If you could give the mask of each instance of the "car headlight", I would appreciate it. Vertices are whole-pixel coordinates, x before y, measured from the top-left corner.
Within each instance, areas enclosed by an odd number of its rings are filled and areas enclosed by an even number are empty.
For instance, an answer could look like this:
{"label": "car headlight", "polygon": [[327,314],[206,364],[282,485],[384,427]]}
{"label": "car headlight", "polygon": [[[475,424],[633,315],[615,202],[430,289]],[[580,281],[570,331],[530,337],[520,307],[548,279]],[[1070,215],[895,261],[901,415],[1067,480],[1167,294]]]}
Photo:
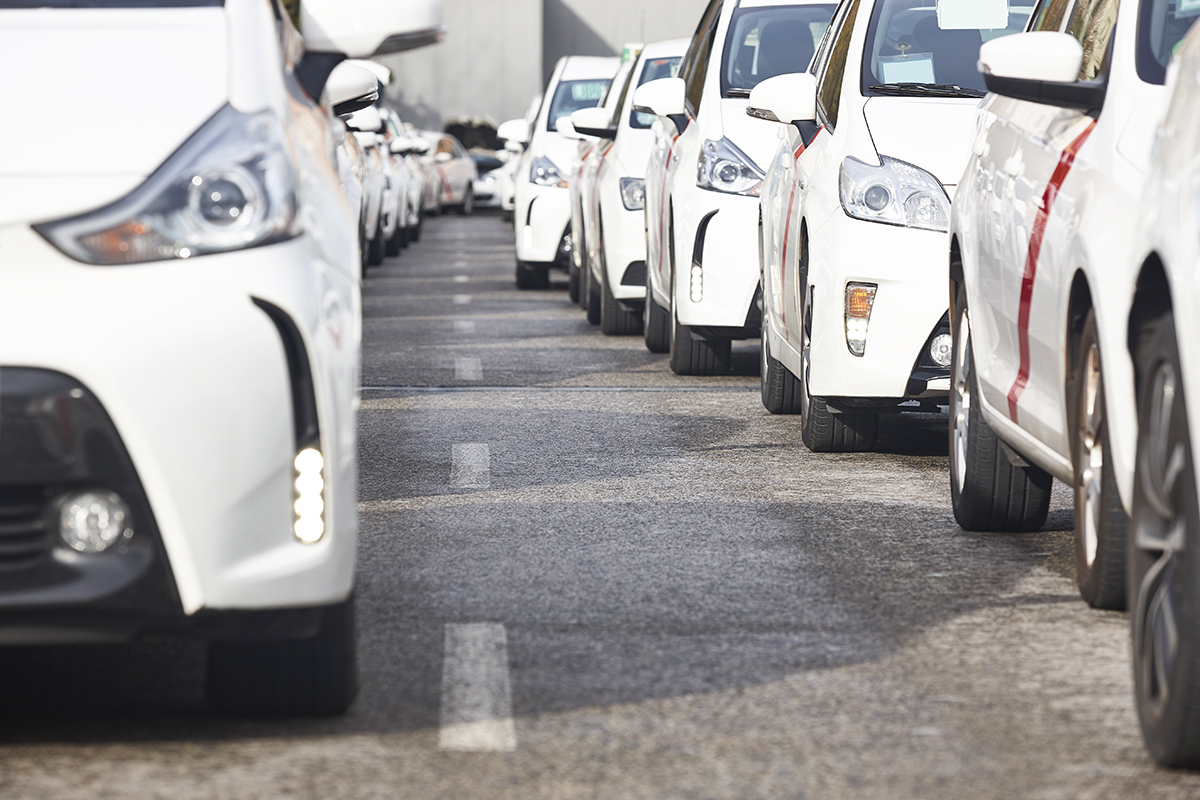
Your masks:
{"label": "car headlight", "polygon": [[719,140],[706,140],[700,150],[697,168],[697,185],[701,188],[719,192],[750,196],[759,196],[765,173],[729,139],[725,138]]}
{"label": "car headlight", "polygon": [[856,219],[934,231],[947,231],[949,225],[950,199],[940,182],[929,173],[905,162],[880,155],[881,166],[869,165],[852,157],[846,157],[842,166],[840,185],[841,204],[847,214]]}
{"label": "car headlight", "polygon": [[196,132],[142,184],[125,197],[108,206],[82,215],[34,226],[39,233],[69,257],[92,265],[118,265],[192,257],[264,245],[292,238],[301,232],[297,212],[297,181],[282,123],[273,112],[246,114],[226,105]]}
{"label": "car headlight", "polygon": [[644,209],[645,195],[645,180],[638,178],[622,178],[619,183],[621,196],[624,207],[628,210],[635,211]]}
{"label": "car headlight", "polygon": [[543,186],[552,186],[562,188],[568,188],[569,184],[557,167],[551,160],[543,155],[533,160],[530,173],[530,180],[533,184]]}

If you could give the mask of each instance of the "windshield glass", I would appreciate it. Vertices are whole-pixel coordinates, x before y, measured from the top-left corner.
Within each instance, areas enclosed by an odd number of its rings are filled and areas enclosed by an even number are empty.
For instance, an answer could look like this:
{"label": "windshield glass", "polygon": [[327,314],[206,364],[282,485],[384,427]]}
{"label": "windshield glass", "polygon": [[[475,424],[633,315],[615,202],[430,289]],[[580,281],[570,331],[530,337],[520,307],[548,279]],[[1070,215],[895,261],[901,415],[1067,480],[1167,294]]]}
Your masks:
{"label": "windshield glass", "polygon": [[783,74],[805,72],[832,17],[836,5],[832,4],[777,6],[739,9],[732,17],[722,59],[722,97],[748,97],[750,92],[760,81]]}
{"label": "windshield glass", "polygon": [[1141,10],[1138,35],[1137,58],[1138,73],[1143,81],[1160,85],[1165,83],[1166,69],[1171,57],[1192,25],[1200,16],[1200,0],[1143,0]]}
{"label": "windshield glass", "polygon": [[[639,86],[654,80],[677,77],[682,57],[669,57],[665,58],[649,59],[645,63],[637,84]],[[631,111],[630,126],[636,129],[649,129],[655,120],[655,116]]]}
{"label": "windshield glass", "polygon": [[606,79],[565,81],[559,83],[551,102],[547,122],[547,130],[552,131],[556,130],[556,124],[559,119],[583,108],[596,107],[604,96],[610,81]]}
{"label": "windshield glass", "polygon": [[[1033,9],[1032,5],[1007,5],[1007,26],[983,28],[963,26],[971,14],[957,20],[943,9],[942,16],[934,0],[881,0],[874,6],[864,52],[862,89],[865,95],[892,93],[872,89],[873,86],[912,84],[958,87],[969,92],[983,94],[987,90],[977,66],[981,44],[996,38],[1022,32]],[[957,0],[953,5],[961,6],[965,0]]]}

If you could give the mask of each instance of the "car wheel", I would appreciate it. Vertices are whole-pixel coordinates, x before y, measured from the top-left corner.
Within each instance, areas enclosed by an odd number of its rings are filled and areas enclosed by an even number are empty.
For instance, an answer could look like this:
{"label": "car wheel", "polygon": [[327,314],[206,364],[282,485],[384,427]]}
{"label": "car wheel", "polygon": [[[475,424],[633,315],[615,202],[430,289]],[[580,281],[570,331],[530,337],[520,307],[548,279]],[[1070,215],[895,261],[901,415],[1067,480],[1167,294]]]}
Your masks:
{"label": "car wheel", "polygon": [[600,283],[592,273],[590,265],[585,265],[584,270],[587,285],[585,310],[587,320],[590,324],[597,325],[601,322],[602,293]]}
{"label": "car wheel", "polygon": [[382,230],[382,228],[377,230],[376,234],[370,241],[368,245],[367,264],[370,266],[377,266],[383,263],[386,244]]}
{"label": "car wheel", "polygon": [[571,237],[571,255],[568,267],[568,295],[570,302],[577,304],[582,308],[581,297],[582,274],[581,261],[581,250],[573,231]]}
{"label": "car wheel", "polygon": [[1136,704],[1146,746],[1156,761],[1168,767],[1194,767],[1200,764],[1200,688],[1200,614],[1194,612],[1200,602],[1200,574],[1196,555],[1200,553],[1200,513],[1173,316],[1170,312],[1147,326],[1137,348],[1139,429],[1129,545],[1130,577],[1128,604],[1132,612],[1132,647]]}
{"label": "car wheel", "polygon": [[607,335],[614,336],[635,335],[641,332],[642,316],[636,311],[631,311],[622,306],[620,302],[614,296],[610,288],[606,266],[602,271],[602,289],[600,323],[602,332]]}
{"label": "car wheel", "polygon": [[1018,463],[1018,456],[1010,455],[983,416],[977,401],[979,394],[974,368],[970,321],[965,290],[960,287],[956,298],[949,419],[951,495],[955,519],[963,529],[994,532],[1039,530],[1045,522],[1049,507],[1052,480],[1049,474],[1036,466]]}
{"label": "car wheel", "polygon": [[396,228],[391,237],[388,238],[385,250],[387,256],[392,257],[399,256],[406,243],[406,230],[403,225],[397,224]]}
{"label": "car wheel", "polygon": [[769,345],[769,336],[764,323],[760,351],[760,378],[762,402],[765,408],[773,415],[792,415],[801,413],[802,408],[801,399],[801,384],[788,369],[771,355]]}
{"label": "car wheel", "polygon": [[653,293],[647,278],[646,295],[643,311],[643,331],[645,344],[649,352],[656,353],[667,353],[670,349],[670,321],[668,312],[656,303],[653,297]]}
{"label": "car wheel", "polygon": [[836,413],[830,409],[826,398],[810,396],[808,385],[811,374],[811,350],[809,338],[806,334],[802,341],[802,375],[800,379],[800,395],[801,437],[803,444],[812,452],[866,452],[874,449],[878,439],[879,417],[878,413]]}
{"label": "car wheel", "polygon": [[356,640],[354,618],[354,597],[343,603],[321,609],[318,633],[311,638],[290,640],[212,641],[208,646],[206,692],[210,705],[220,713],[239,716],[262,716],[337,715],[345,712],[357,694]]}
{"label": "car wheel", "polygon": [[1128,519],[1121,503],[1111,462],[1107,422],[1105,412],[1104,387],[1095,311],[1088,314],[1079,343],[1079,354],[1068,396],[1072,403],[1072,415],[1075,510],[1075,540],[1077,581],[1082,597],[1093,607],[1123,611],[1125,604],[1126,539]]}
{"label": "car wheel", "polygon": [[458,213],[463,216],[468,216],[472,214],[474,209],[474,198],[473,187],[468,185],[463,202],[457,208]]}
{"label": "car wheel", "polygon": [[513,223],[515,215],[514,210],[510,209],[504,209],[501,213],[501,218],[503,222],[509,223]]}
{"label": "car wheel", "polygon": [[516,284],[519,289],[543,289],[548,287],[549,283],[548,266],[543,264],[533,264],[517,261],[515,274]]}

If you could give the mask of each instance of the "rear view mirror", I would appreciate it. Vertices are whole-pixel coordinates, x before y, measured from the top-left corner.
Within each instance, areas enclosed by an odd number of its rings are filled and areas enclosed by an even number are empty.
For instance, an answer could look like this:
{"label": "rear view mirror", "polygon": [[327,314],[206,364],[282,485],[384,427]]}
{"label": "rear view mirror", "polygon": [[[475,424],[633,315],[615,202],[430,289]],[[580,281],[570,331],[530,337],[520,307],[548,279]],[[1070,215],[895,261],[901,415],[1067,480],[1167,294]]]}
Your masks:
{"label": "rear view mirror", "polygon": [[643,84],[634,92],[633,111],[665,117],[685,114],[685,82],[679,78],[664,78]]}
{"label": "rear view mirror", "polygon": [[525,119],[513,119],[501,124],[497,130],[497,137],[502,140],[524,144],[528,143],[530,139],[530,125]]}
{"label": "rear view mirror", "polygon": [[438,0],[422,0],[418,2],[397,2],[393,0],[302,0],[300,8],[301,27],[307,51],[318,53],[340,53],[352,58],[365,58],[403,51],[442,41],[446,32],[442,2]]}
{"label": "rear view mirror", "polygon": [[396,137],[390,142],[389,149],[394,155],[407,156],[412,150],[412,140],[406,137]]}
{"label": "rear view mirror", "polygon": [[555,122],[555,130],[561,135],[567,138],[574,139],[584,139],[583,135],[576,131],[569,116],[562,116]]}
{"label": "rear view mirror", "polygon": [[355,131],[377,133],[383,128],[383,121],[378,109],[373,106],[369,106],[352,113],[345,122],[348,128]]}
{"label": "rear view mirror", "polygon": [[979,63],[988,90],[1004,96],[1052,106],[1086,111],[1101,108],[1106,90],[1106,83],[1102,80],[1079,82],[1079,76],[1083,61],[1083,49],[1077,40],[1069,34],[1047,31],[1040,31],[1007,36],[985,43],[981,49]]}
{"label": "rear view mirror", "polygon": [[584,136],[606,139],[616,139],[616,128],[611,126],[611,117],[609,111],[601,107],[592,107],[577,110],[570,115],[570,121],[576,132]]}
{"label": "rear view mirror", "polygon": [[372,105],[378,98],[379,83],[374,74],[349,62],[341,62],[331,73],[324,86],[323,99],[332,109],[335,115],[343,117]]}
{"label": "rear view mirror", "polygon": [[451,154],[446,152],[440,152],[435,155],[434,161],[440,164],[449,162],[454,159]]}
{"label": "rear view mirror", "polygon": [[416,138],[412,140],[412,152],[418,155],[425,155],[432,149],[432,145],[427,139],[421,138]]}
{"label": "rear view mirror", "polygon": [[790,123],[811,122],[816,120],[817,81],[814,75],[807,73],[792,73],[773,77],[761,82],[751,91],[746,114],[754,118],[774,122]]}

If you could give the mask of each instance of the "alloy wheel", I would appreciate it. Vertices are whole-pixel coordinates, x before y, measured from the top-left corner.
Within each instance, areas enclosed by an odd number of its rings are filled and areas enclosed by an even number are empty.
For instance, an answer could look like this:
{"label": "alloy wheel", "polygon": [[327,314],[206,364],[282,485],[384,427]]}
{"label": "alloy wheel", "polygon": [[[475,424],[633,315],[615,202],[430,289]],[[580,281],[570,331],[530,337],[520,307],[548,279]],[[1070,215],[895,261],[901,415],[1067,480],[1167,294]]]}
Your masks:
{"label": "alloy wheel", "polygon": [[1079,437],[1080,479],[1082,484],[1084,513],[1081,522],[1086,561],[1089,566],[1094,564],[1097,556],[1102,507],[1101,494],[1105,455],[1101,433],[1103,419],[1101,366],[1098,346],[1093,344],[1085,358],[1079,425]]}
{"label": "alloy wheel", "polygon": [[970,349],[971,345],[969,316],[965,309],[959,317],[957,346],[954,350],[953,381],[951,402],[952,430],[952,468],[957,487],[961,494],[965,489],[967,474],[967,454],[971,405]]}

